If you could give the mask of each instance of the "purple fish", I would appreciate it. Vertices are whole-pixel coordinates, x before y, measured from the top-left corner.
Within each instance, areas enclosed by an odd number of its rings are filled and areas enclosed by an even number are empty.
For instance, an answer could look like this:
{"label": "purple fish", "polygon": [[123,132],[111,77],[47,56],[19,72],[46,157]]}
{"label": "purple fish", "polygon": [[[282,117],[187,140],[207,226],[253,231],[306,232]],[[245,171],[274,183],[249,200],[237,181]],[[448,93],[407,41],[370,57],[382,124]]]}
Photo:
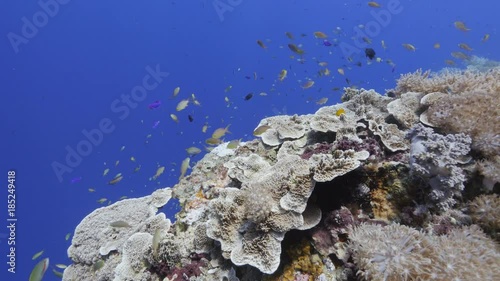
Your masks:
{"label": "purple fish", "polygon": [[157,121],[155,121],[152,127],[154,129],[156,129],[158,126],[160,122],[159,120]]}
{"label": "purple fish", "polygon": [[332,45],[329,41],[325,39],[326,40],[323,40],[324,47],[325,46],[331,46]]}
{"label": "purple fish", "polygon": [[71,183],[74,184],[80,182],[82,179],[82,177],[77,177],[72,179],[71,178]]}
{"label": "purple fish", "polygon": [[152,109],[156,109],[157,108],[161,105],[161,101],[157,100],[156,101],[148,105],[148,108],[152,110]]}

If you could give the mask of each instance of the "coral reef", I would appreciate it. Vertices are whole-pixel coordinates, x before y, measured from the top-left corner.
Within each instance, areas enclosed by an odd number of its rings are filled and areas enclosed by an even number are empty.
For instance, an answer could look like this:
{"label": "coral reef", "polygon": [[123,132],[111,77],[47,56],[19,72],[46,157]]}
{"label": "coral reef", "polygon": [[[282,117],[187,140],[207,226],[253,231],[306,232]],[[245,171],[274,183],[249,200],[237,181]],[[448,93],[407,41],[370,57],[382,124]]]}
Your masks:
{"label": "coral reef", "polygon": [[[269,117],[261,120],[257,127],[266,128],[256,139],[241,143],[235,150],[222,143],[196,163],[191,172],[172,188],[160,189],[145,198],[124,200],[96,210],[85,218],[77,228],[68,254],[74,263],[65,270],[63,280],[221,280],[233,281],[276,280],[411,280],[491,280],[500,275],[499,224],[499,185],[498,128],[500,111],[497,107],[499,69],[486,70],[446,71],[434,75],[421,71],[401,77],[396,88],[385,97],[372,90],[345,88],[341,104],[323,107],[313,114]],[[157,211],[171,196],[177,198],[182,207],[173,224]]]}

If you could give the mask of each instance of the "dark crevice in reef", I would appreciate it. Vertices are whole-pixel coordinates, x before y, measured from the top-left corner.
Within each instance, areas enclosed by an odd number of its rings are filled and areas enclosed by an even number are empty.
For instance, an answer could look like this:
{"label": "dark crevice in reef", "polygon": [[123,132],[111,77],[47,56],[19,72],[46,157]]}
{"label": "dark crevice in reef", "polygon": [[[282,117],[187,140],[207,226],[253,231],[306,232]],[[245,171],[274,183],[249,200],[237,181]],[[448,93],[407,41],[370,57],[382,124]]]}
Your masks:
{"label": "dark crevice in reef", "polygon": [[325,213],[334,210],[340,209],[340,207],[352,204],[355,200],[354,193],[356,189],[363,181],[363,176],[361,172],[353,171],[343,176],[335,178],[335,179],[329,182],[317,182],[310,200],[315,200],[316,205]]}
{"label": "dark crevice in reef", "polygon": [[332,132],[328,132],[328,133],[312,131],[308,133],[308,140],[311,141],[307,144],[312,145],[313,145],[317,143],[321,143],[323,142],[327,143],[331,143],[335,142],[336,138],[336,133]]}

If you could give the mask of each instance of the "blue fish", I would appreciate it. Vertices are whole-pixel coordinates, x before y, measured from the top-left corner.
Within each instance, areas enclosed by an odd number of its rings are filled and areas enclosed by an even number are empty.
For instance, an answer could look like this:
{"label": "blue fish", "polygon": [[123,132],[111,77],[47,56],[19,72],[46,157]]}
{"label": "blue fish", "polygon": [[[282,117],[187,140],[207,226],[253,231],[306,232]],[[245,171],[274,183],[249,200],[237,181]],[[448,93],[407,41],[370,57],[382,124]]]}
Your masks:
{"label": "blue fish", "polygon": [[329,41],[325,39],[324,41],[323,39],[323,45],[326,46],[332,46],[332,45]]}
{"label": "blue fish", "polygon": [[152,127],[154,129],[156,129],[158,126],[160,122],[159,120],[157,121],[155,121]]}
{"label": "blue fish", "polygon": [[158,108],[161,104],[161,101],[158,100],[148,105],[149,110],[150,109],[154,109]]}
{"label": "blue fish", "polygon": [[82,177],[77,177],[72,179],[71,178],[71,183],[74,184],[80,182],[82,179]]}

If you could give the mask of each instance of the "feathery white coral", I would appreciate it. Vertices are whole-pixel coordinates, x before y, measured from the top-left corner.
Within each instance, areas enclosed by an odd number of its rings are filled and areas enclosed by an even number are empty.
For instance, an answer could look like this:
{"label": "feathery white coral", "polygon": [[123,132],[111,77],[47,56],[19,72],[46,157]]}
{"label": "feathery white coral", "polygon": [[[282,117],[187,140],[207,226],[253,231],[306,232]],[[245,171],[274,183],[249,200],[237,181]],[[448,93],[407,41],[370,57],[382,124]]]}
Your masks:
{"label": "feathery white coral", "polygon": [[358,268],[358,273],[363,279],[376,281],[433,280],[445,281],[454,280],[497,280],[500,275],[500,254],[498,245],[488,237],[475,225],[452,230],[446,235],[438,236],[423,233],[404,225],[394,224],[384,227],[379,225],[367,224],[363,224],[353,229],[349,236],[350,240],[349,246],[352,252],[353,259]]}
{"label": "feathery white coral", "polygon": [[500,197],[496,194],[490,194],[488,195],[481,195],[475,198],[473,201],[469,202],[468,207],[473,222],[479,225],[487,231],[491,230],[496,235],[496,231],[500,230]]}
{"label": "feathery white coral", "polygon": [[420,244],[423,234],[412,228],[403,225],[395,224],[384,227],[380,225],[368,224],[363,224],[353,229],[352,233],[349,237],[350,241],[349,245],[352,250],[354,261],[358,267],[358,275],[360,275],[366,280],[376,280],[393,281],[414,280],[429,268],[431,260],[423,256],[423,250]]}

